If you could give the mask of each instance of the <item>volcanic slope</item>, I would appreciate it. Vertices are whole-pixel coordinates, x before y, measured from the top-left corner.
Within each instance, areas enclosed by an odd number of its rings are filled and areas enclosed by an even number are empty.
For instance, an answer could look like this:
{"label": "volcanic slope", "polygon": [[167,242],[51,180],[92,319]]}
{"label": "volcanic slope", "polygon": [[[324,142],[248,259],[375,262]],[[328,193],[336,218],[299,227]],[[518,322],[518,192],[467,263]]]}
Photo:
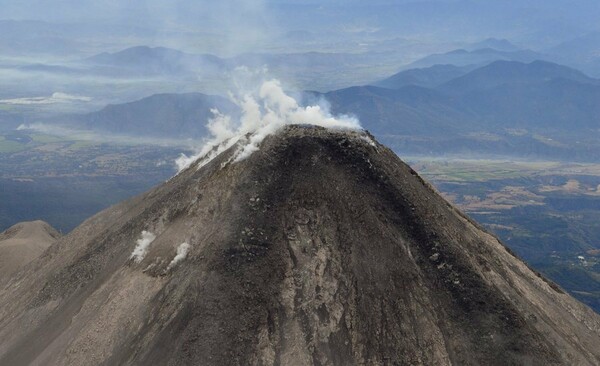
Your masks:
{"label": "volcanic slope", "polygon": [[393,365],[596,365],[600,363],[600,317],[527,267],[494,238],[450,205],[392,152],[363,132],[292,126],[266,138],[256,152],[243,161],[235,161],[236,145],[205,165],[200,160],[164,184],[144,194],[99,213],[53,245],[25,270],[18,273],[0,292],[0,365],[279,365]]}
{"label": "volcanic slope", "polygon": [[30,222],[22,222],[14,225],[0,234],[0,284],[16,271],[38,257],[53,243],[62,235],[44,221],[32,221]]}

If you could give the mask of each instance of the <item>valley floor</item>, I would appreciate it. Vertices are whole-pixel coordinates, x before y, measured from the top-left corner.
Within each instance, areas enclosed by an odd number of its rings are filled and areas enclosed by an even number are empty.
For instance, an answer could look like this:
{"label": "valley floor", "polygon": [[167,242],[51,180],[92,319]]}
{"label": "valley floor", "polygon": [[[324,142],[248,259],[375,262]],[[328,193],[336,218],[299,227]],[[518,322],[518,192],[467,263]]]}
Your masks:
{"label": "valley floor", "polygon": [[600,312],[600,164],[591,164],[548,162],[522,162],[494,160],[464,160],[460,159],[444,160],[428,158],[409,158],[412,167],[433,184],[448,199],[501,238],[503,242],[537,270],[556,282],[581,301]]}

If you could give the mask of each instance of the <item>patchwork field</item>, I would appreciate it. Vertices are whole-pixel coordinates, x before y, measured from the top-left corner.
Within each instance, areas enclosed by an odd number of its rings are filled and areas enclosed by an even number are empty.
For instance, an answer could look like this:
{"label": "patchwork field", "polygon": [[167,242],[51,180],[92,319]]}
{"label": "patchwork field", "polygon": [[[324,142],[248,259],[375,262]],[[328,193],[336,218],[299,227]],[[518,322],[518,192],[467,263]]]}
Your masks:
{"label": "patchwork field", "polygon": [[416,159],[409,161],[417,171],[434,184],[444,196],[500,237],[509,247],[534,267],[555,281],[582,301],[600,311],[600,164],[583,164],[552,162],[522,162],[479,160],[456,160]]}

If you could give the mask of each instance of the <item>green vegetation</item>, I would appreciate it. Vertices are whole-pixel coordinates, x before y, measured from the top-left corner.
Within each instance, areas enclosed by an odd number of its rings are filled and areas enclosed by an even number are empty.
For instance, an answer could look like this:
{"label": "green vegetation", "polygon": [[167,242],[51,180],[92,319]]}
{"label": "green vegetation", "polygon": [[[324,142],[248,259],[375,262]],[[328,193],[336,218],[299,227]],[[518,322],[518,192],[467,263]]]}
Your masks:
{"label": "green vegetation", "polygon": [[98,144],[96,142],[90,141],[79,140],[72,142],[69,146],[69,148],[73,150],[83,149],[91,147]]}
{"label": "green vegetation", "polygon": [[65,141],[65,139],[60,137],[50,135],[33,133],[35,134],[29,134],[29,135],[32,139],[34,141],[41,144]]}
{"label": "green vegetation", "polygon": [[4,136],[0,136],[0,153],[13,153],[17,152],[22,151],[28,148],[27,145],[16,141],[6,140]]}

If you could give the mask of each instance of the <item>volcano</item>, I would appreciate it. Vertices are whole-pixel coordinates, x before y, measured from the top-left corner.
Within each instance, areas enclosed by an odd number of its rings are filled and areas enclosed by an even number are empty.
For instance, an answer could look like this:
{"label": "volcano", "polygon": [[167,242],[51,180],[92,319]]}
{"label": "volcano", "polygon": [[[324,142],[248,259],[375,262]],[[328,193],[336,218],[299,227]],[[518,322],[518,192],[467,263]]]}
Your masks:
{"label": "volcano", "polygon": [[505,246],[445,200],[390,150],[375,141],[367,132],[332,130],[316,127],[288,126],[265,138],[257,150],[241,162],[234,158],[239,147],[235,145],[209,162],[199,160],[167,182],[146,193],[101,212],[59,240],[25,268],[0,283],[0,365],[326,365],[600,365],[600,317],[527,266]]}

